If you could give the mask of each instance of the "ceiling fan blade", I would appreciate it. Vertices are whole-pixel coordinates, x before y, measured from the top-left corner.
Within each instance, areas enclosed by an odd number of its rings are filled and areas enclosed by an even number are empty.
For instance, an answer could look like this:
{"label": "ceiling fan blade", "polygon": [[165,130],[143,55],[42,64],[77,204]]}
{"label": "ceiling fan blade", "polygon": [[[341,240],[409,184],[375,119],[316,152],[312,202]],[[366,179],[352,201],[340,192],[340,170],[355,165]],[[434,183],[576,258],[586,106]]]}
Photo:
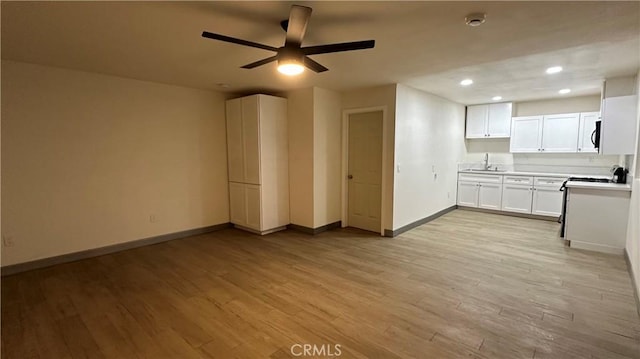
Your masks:
{"label": "ceiling fan blade", "polygon": [[240,68],[251,69],[260,66],[261,66],[274,61],[277,60],[277,55],[275,56],[270,57],[251,63],[243,66]]}
{"label": "ceiling fan blade", "polygon": [[303,59],[304,63],[304,66],[317,73],[328,71],[328,68],[327,68],[315,61],[305,56]]}
{"label": "ceiling fan blade", "polygon": [[300,47],[306,31],[309,20],[311,15],[312,9],[308,7],[296,5],[292,5],[287,26],[287,32],[286,36],[285,47]]}
{"label": "ceiling fan blade", "polygon": [[253,42],[245,40],[235,38],[219,34],[211,33],[203,30],[202,37],[216,40],[233,43],[246,46],[258,48],[271,51],[277,52],[279,50],[274,47]]}
{"label": "ceiling fan blade", "polygon": [[305,47],[301,48],[303,54],[308,55],[330,53],[348,51],[366,49],[375,47],[375,40],[367,40],[365,41],[361,41],[342,43],[331,44],[315,46]]}

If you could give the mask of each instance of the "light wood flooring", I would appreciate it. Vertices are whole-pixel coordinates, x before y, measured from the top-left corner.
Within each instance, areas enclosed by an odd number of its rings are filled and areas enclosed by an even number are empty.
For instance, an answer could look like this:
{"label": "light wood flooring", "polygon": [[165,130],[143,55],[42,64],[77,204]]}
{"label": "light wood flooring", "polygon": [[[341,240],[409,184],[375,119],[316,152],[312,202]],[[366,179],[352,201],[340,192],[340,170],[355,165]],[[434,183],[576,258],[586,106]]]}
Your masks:
{"label": "light wood flooring", "polygon": [[570,249],[558,239],[558,223],[458,210],[393,239],[381,238],[351,228],[311,236],[290,230],[262,237],[231,229],[5,277],[2,282],[2,358],[290,358],[292,344],[339,345],[344,358],[640,358],[640,323],[624,258]]}

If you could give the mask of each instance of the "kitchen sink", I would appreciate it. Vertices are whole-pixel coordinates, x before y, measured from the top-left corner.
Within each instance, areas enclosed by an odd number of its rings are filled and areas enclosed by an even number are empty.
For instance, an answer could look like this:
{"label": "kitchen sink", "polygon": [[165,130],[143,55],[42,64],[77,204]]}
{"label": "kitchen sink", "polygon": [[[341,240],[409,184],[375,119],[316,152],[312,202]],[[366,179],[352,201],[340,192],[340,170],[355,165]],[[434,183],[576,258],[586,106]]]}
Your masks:
{"label": "kitchen sink", "polygon": [[497,169],[499,170],[492,169],[494,170],[476,169],[468,169],[468,171],[476,172],[489,173],[498,173],[505,172],[508,170],[502,169]]}

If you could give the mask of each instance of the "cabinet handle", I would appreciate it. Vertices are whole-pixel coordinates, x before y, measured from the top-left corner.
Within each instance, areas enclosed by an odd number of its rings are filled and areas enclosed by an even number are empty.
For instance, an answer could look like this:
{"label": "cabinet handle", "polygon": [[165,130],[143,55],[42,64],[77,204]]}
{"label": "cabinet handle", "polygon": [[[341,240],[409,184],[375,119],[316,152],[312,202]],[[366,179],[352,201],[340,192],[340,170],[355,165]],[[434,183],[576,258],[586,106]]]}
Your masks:
{"label": "cabinet handle", "polygon": [[544,147],[543,149],[540,150],[545,151]]}
{"label": "cabinet handle", "polygon": [[487,134],[488,137],[490,137],[490,134]]}
{"label": "cabinet handle", "polygon": [[578,148],[578,151],[581,151],[581,148]]}

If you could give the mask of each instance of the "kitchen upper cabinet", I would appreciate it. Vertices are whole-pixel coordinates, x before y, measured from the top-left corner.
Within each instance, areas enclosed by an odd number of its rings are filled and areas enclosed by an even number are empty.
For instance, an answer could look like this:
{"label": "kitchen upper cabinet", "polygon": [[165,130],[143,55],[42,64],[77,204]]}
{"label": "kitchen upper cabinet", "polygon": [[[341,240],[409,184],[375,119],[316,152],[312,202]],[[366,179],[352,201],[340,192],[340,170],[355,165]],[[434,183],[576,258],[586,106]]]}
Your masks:
{"label": "kitchen upper cabinet", "polygon": [[585,153],[597,153],[598,151],[594,144],[595,143],[591,140],[595,140],[594,135],[596,123],[600,116],[600,112],[590,112],[586,113],[580,113],[580,119],[578,141],[578,152]]}
{"label": "kitchen upper cabinet", "polygon": [[230,201],[230,221],[238,227],[263,234],[285,228],[289,221],[288,151],[287,124],[287,99],[265,95],[255,95],[226,101],[228,166]]}
{"label": "kitchen upper cabinet", "polygon": [[605,155],[614,154],[632,154],[636,152],[635,143],[635,137],[637,133],[636,125],[637,119],[637,106],[638,102],[637,95],[631,95],[629,96],[610,97],[604,99],[602,107],[602,125],[600,143],[600,153]]}
{"label": "kitchen upper cabinet", "polygon": [[[563,114],[539,116],[515,117],[512,120],[510,147],[510,152],[515,153],[530,153],[534,152],[549,153],[573,153],[578,152],[578,147],[581,121],[579,113],[572,113],[568,114]],[[592,118],[586,115],[585,120],[586,125]]]}
{"label": "kitchen upper cabinet", "polygon": [[542,130],[543,116],[528,116],[526,117],[516,117],[512,118],[510,145],[510,152],[540,152],[542,144]]}
{"label": "kitchen upper cabinet", "polygon": [[508,138],[511,133],[511,125],[512,103],[497,103],[493,104],[488,104],[467,106],[466,138],[470,139],[479,138]]}
{"label": "kitchen upper cabinet", "polygon": [[569,114],[547,115],[543,116],[542,135],[542,142],[541,151],[561,153],[568,152],[577,152],[578,144],[578,136],[580,119],[579,118],[579,113],[573,113]]}

